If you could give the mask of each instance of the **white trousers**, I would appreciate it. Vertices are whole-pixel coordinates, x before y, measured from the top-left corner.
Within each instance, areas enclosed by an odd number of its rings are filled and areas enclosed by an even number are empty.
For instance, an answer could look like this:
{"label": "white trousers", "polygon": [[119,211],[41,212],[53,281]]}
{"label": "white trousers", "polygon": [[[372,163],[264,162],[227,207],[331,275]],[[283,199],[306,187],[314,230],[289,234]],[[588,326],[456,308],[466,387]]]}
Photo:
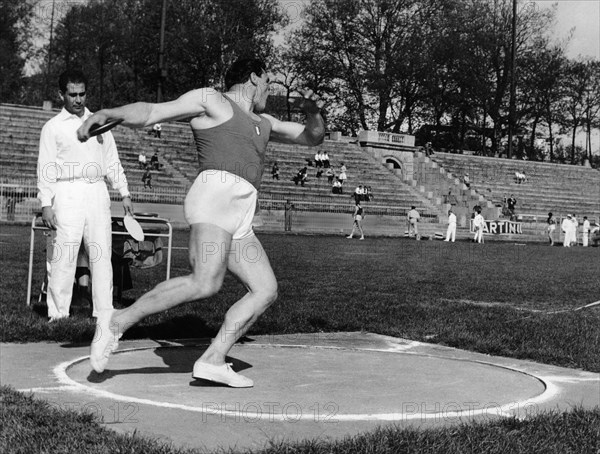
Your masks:
{"label": "white trousers", "polygon": [[97,316],[99,311],[112,309],[113,277],[111,260],[112,250],[112,236],[110,202],[108,191],[104,180],[93,183],[82,181],[67,181],[57,183],[53,204],[53,208],[57,221],[57,228],[53,236],[51,265],[48,275],[48,288],[47,297],[48,315],[51,319],[68,317],[72,296],[73,283],[77,264],[78,251],[83,240],[88,257],[91,274],[93,309],[93,316]]}
{"label": "white trousers", "polygon": [[564,234],[564,238],[563,245],[565,247],[571,247],[572,244],[576,241],[576,237],[575,233],[571,230],[567,230]]}
{"label": "white trousers", "polygon": [[483,228],[476,228],[475,232],[474,241],[479,243],[483,243]]}
{"label": "white trousers", "polygon": [[448,241],[455,242],[456,228],[456,223],[451,223],[453,224],[449,224],[447,230],[446,237],[445,241]]}
{"label": "white trousers", "polygon": [[418,223],[416,219],[411,219],[408,221],[409,225],[409,236],[416,235],[418,235],[419,234],[418,229]]}

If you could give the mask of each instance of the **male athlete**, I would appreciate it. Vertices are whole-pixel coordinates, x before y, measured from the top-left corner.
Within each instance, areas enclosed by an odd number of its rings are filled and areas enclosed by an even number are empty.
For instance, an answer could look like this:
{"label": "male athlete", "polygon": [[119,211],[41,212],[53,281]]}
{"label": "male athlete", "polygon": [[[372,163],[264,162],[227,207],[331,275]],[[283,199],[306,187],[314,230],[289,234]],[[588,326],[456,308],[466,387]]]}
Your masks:
{"label": "male athlete", "polygon": [[[200,172],[185,198],[184,211],[187,222],[191,225],[189,251],[192,273],[187,276],[170,279],[159,284],[129,307],[98,318],[95,337],[92,343],[90,358],[93,369],[100,373],[105,369],[109,355],[118,347],[118,340],[127,329],[149,315],[167,310],[182,303],[215,295],[222,285],[227,269],[242,281],[248,290],[246,295],[230,307],[218,334],[208,348],[196,362],[193,369],[193,377],[221,383],[234,387],[252,387],[252,380],[235,372],[225,361],[227,354],[236,342],[277,298],[277,282],[264,249],[254,234],[251,225],[264,166],[264,155],[269,139],[282,143],[316,146],[323,142],[325,131],[324,121],[310,91],[304,92],[302,98],[295,100],[306,115],[306,124],[280,121],[269,115],[257,113],[264,110],[269,92],[269,76],[263,63],[255,58],[236,61],[225,75],[226,92],[222,93],[212,88],[203,88],[190,91],[173,101],[155,104],[141,102],[99,111],[87,120],[78,131],[79,140],[88,140],[90,126],[121,118],[125,127],[142,128],[157,123],[191,118],[190,123],[198,151]],[[257,251],[250,258],[233,251]]]}

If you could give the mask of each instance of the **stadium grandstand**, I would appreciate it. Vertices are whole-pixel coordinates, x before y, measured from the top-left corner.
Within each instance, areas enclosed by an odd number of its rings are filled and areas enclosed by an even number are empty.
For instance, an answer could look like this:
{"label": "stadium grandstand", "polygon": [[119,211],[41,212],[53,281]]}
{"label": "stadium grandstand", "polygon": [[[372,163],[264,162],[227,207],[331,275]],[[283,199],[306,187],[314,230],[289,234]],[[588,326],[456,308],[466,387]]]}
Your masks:
{"label": "stadium grandstand", "polygon": [[[354,201],[352,195],[358,185],[371,186],[374,198],[364,204],[367,214],[366,235],[406,235],[406,212],[414,205],[421,214],[421,232],[426,238],[445,231],[448,209],[452,207],[458,218],[458,238],[469,236],[469,220],[474,206],[481,206],[486,219],[503,219],[503,201],[512,194],[517,200],[517,219],[524,223],[522,239],[543,241],[547,213],[551,211],[560,218],[571,212],[598,222],[600,215],[600,171],[586,167],[436,152],[428,157],[421,148],[405,144],[398,146],[391,140],[365,140],[332,133],[320,147],[303,147],[271,143],[267,151],[260,198],[261,230],[283,231],[285,202],[289,200],[294,206],[294,230],[300,232],[339,233],[350,228]],[[147,131],[116,127],[113,132],[137,210],[144,212],[164,212],[163,208],[170,207],[169,213],[179,213],[173,206],[181,205],[187,191],[197,174],[197,159],[192,135],[186,123],[164,124],[161,139]],[[0,222],[29,222],[40,206],[36,198],[36,171],[39,137],[42,125],[58,111],[14,105],[0,104],[0,185],[2,205]],[[303,186],[294,184],[292,178],[320,150],[327,152],[336,174],[343,162],[348,175],[343,194],[333,194],[325,175],[317,179],[315,167],[308,166],[308,182]],[[143,151],[148,158],[155,154],[159,157],[160,170],[152,172],[152,188],[145,188],[142,179],[144,171],[138,164],[138,155]],[[280,169],[280,180],[272,179],[271,166],[276,161]],[[183,219],[173,214],[173,225],[183,225]],[[517,173],[525,175],[525,181],[515,179]],[[469,188],[464,182],[464,174],[469,174]]]}

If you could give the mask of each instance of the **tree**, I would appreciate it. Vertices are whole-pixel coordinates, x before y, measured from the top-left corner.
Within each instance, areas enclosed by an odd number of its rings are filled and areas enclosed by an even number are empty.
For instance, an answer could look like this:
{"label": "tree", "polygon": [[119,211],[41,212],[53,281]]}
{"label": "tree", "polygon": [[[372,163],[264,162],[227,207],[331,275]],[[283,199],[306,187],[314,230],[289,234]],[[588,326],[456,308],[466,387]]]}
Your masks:
{"label": "tree", "polygon": [[591,162],[593,161],[592,156],[591,134],[592,128],[600,128],[600,78],[597,76],[600,72],[600,61],[588,61],[586,65],[587,67],[588,83],[584,94],[583,101],[584,108],[583,124],[585,128],[586,136],[586,143],[587,159]]}
{"label": "tree", "polygon": [[5,102],[19,103],[23,97],[24,77],[24,67],[28,56],[32,50],[32,32],[31,23],[35,2],[27,2],[20,0],[2,0],[0,4],[0,101]]}
{"label": "tree", "polygon": [[537,46],[532,47],[528,52],[522,54],[519,60],[518,99],[518,119],[519,123],[529,128],[529,150],[530,158],[534,157],[535,142],[538,129],[541,124],[546,124],[550,138],[550,161],[553,160],[554,151],[553,128],[555,124],[559,122],[562,114],[559,104],[564,97],[564,84],[565,70],[568,61],[564,53],[564,48],[559,45],[550,46],[546,40],[540,40]]}
{"label": "tree", "polygon": [[586,126],[588,132],[600,108],[598,88],[598,62],[589,61],[571,61],[567,63],[564,80],[564,95],[560,102],[561,110],[565,113],[563,121],[563,125],[570,130],[571,136],[571,163],[576,164],[576,158],[575,154],[576,150],[575,142],[577,133],[580,127]]}
{"label": "tree", "polygon": [[[482,106],[492,120],[494,131],[492,139],[492,148],[497,149],[498,141],[504,134],[503,129],[508,121],[508,101],[511,72],[512,14],[512,0],[468,0],[465,4],[463,54],[467,56],[462,62],[468,64],[459,73],[468,77],[461,80],[466,92],[471,93],[473,98]],[[552,9],[541,11],[527,3],[521,3],[517,13],[516,55],[527,54],[536,44],[543,35],[551,22],[554,13]],[[469,83],[470,68],[476,68],[479,77],[473,79],[475,84]],[[515,77],[519,77],[520,68],[515,69]]]}
{"label": "tree", "polygon": [[409,121],[421,95],[418,74],[422,66],[417,44],[420,23],[432,8],[433,1],[401,0],[312,0],[305,12],[305,22],[296,33],[291,36],[290,47],[297,50],[292,56],[303,76],[310,70],[312,79],[318,79],[329,86],[322,89],[332,94],[332,103],[343,107],[349,121],[346,128],[354,130],[359,128],[384,130],[389,128],[398,131],[408,117]]}
{"label": "tree", "polygon": [[[83,68],[90,78],[90,85],[96,94],[91,100],[91,108],[120,104],[137,100],[155,101],[159,77],[157,65],[162,5],[154,0],[92,0],[87,4],[73,6],[56,27],[55,52],[57,56],[52,72],[54,79],[63,68],[75,66]],[[273,51],[271,35],[284,21],[276,0],[251,0],[231,2],[227,0],[180,0],[168,3],[166,19],[165,50],[168,71],[164,86],[164,99],[171,98],[191,89],[221,83],[226,68],[239,56],[253,56],[267,58]]]}

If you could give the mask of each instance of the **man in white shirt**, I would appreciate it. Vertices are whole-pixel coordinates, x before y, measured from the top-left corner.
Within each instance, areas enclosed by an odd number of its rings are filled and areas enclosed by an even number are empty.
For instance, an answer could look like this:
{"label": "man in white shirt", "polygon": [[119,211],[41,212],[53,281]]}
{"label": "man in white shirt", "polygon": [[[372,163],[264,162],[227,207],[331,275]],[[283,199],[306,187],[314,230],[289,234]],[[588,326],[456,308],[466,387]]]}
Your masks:
{"label": "man in white shirt", "polygon": [[146,168],[147,160],[146,156],[144,152],[145,151],[140,151],[139,155],[138,156],[138,161],[139,167],[140,169],[144,169]]}
{"label": "man in white shirt", "polygon": [[92,113],[86,108],[87,78],[79,71],[65,71],[59,78],[59,94],[64,103],[64,108],[44,125],[41,132],[37,172],[38,178],[38,197],[42,203],[42,219],[45,225],[53,231],[53,257],[48,276],[47,304],[50,321],[68,317],[79,248],[83,239],[90,265],[92,277],[93,316],[97,317],[100,311],[112,310],[113,278],[111,260],[112,250],[111,205],[105,177],[123,198],[125,213],[134,214],[127,183],[112,134],[108,132],[97,136],[85,143],[79,142],[76,131]]}
{"label": "man in white shirt", "polygon": [[448,242],[448,241],[455,242],[456,229],[457,221],[456,215],[453,212],[451,208],[448,212],[448,225],[446,237],[445,241]]}
{"label": "man in white shirt", "polygon": [[408,218],[408,222],[409,232],[408,230],[409,237],[415,236],[417,240],[421,238],[420,237],[418,231],[418,222],[420,218],[420,215],[417,210],[415,206],[412,206],[410,211],[409,211],[407,216]]}
{"label": "man in white shirt", "polygon": [[320,151],[317,151],[314,156],[314,159],[316,168],[320,168],[323,166],[322,157]]}
{"label": "man in white shirt", "polygon": [[572,242],[572,232],[574,224],[573,225],[571,213],[566,215],[568,216],[562,221],[561,225],[561,229],[564,235],[563,247],[570,247]]}
{"label": "man in white shirt", "polygon": [[575,214],[572,215],[571,238],[571,244],[572,246],[576,246],[578,245],[578,241],[577,236],[578,232],[579,222]]}
{"label": "man in white shirt", "polygon": [[587,247],[589,243],[590,225],[590,223],[586,215],[583,218],[583,224],[582,229],[583,227],[582,238],[582,245],[583,247]]}
{"label": "man in white shirt", "polygon": [[485,219],[481,213],[481,209],[477,207],[477,213],[474,218],[473,223],[475,231],[474,242],[483,243],[483,234],[485,223]]}

